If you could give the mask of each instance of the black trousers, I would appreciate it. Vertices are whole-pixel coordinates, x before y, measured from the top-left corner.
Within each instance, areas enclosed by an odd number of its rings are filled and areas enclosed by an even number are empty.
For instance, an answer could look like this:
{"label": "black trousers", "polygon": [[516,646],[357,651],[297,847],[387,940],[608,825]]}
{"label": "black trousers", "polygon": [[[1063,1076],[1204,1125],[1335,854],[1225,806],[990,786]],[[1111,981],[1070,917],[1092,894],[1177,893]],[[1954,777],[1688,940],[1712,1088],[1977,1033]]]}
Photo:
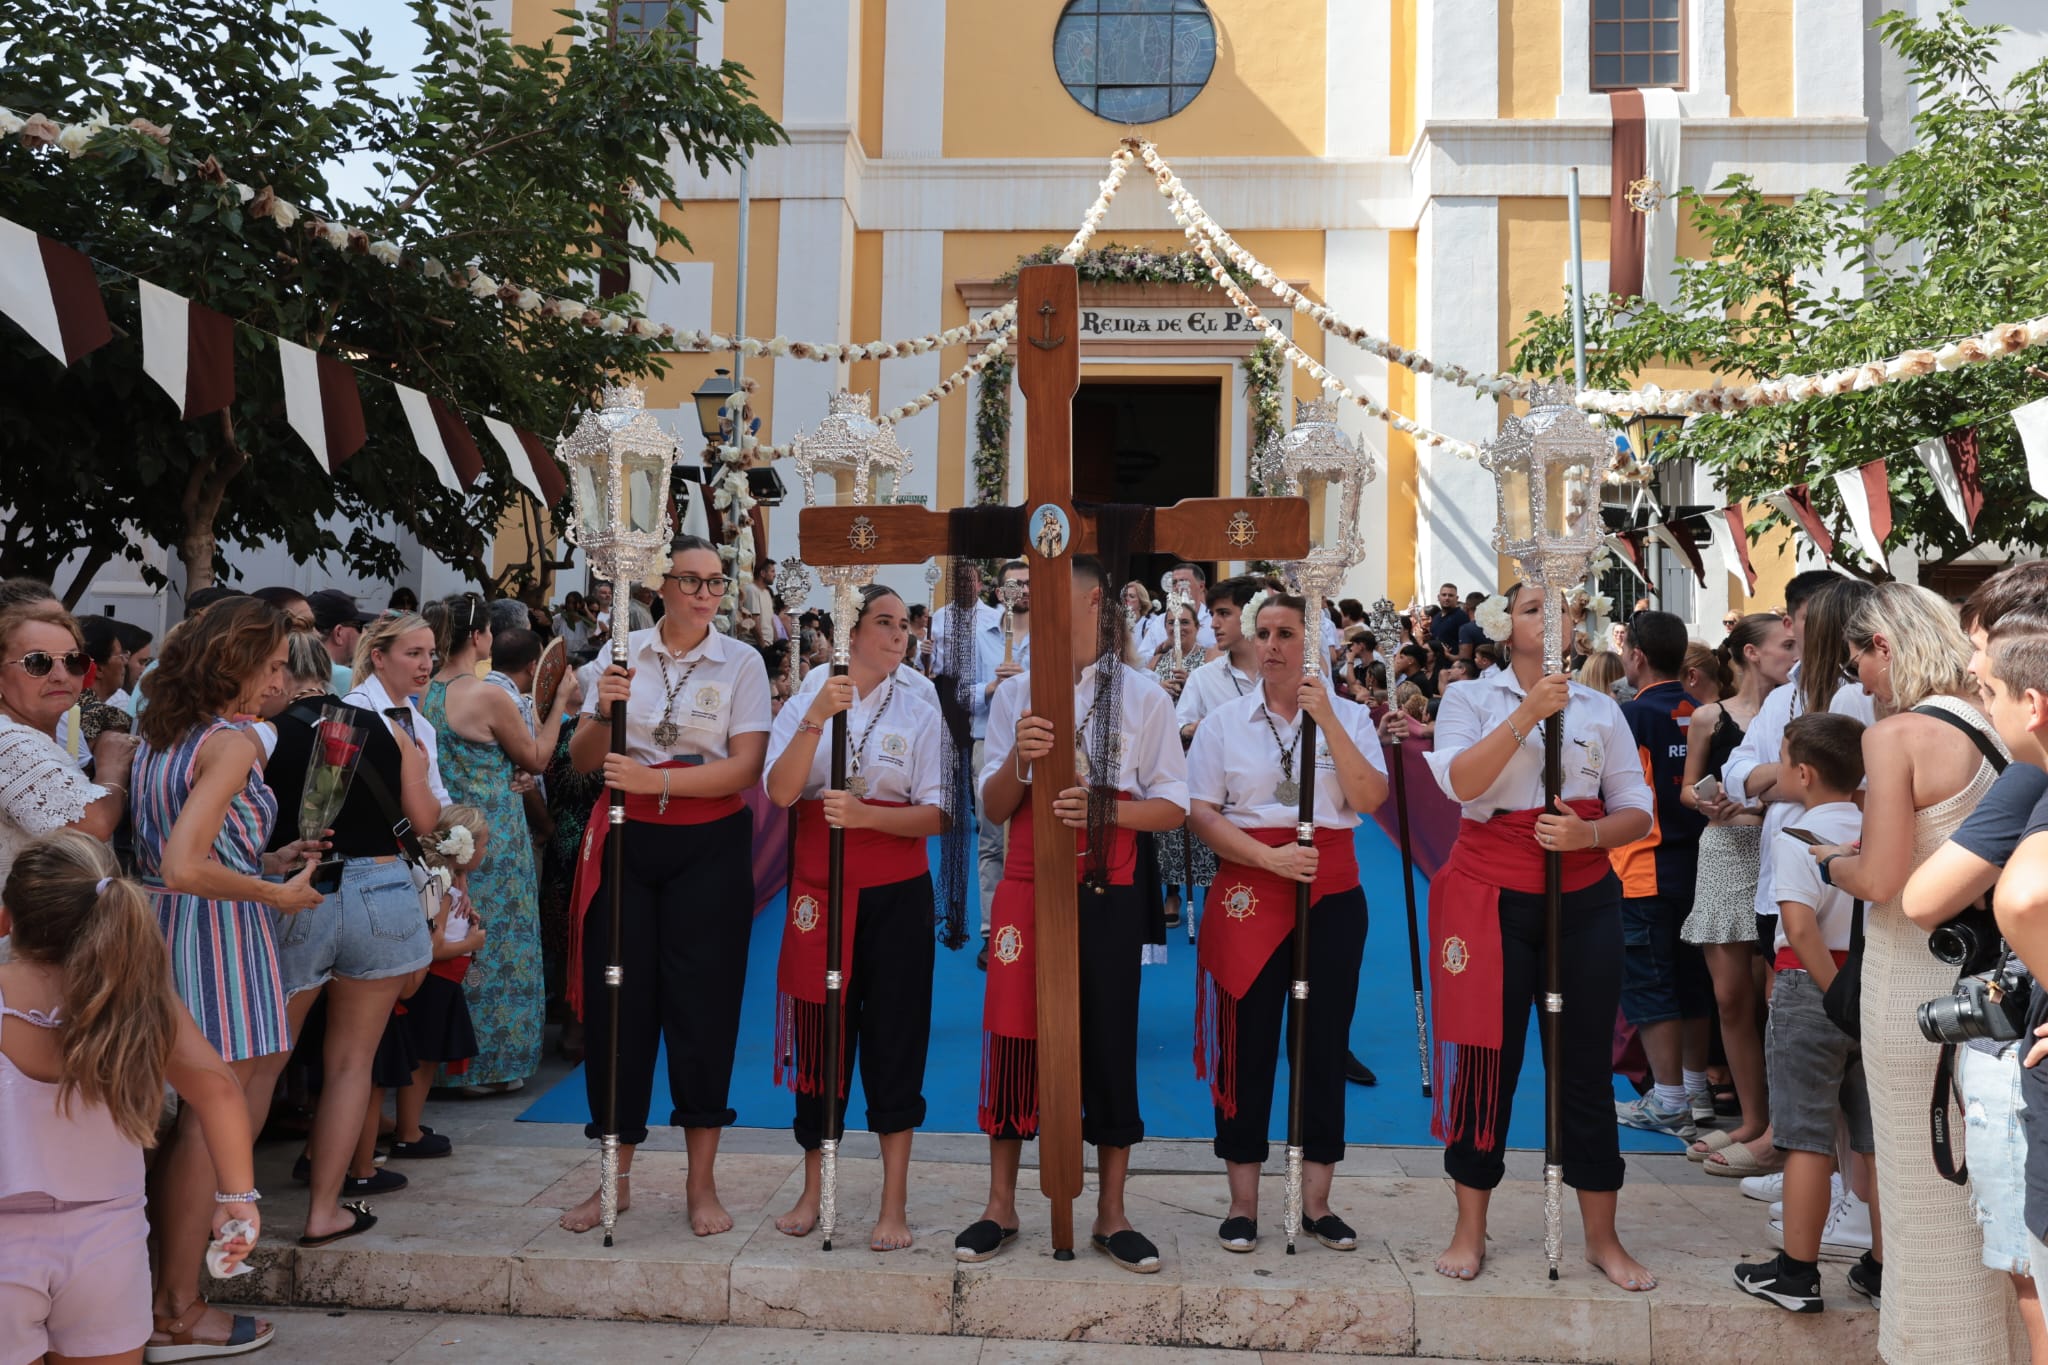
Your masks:
{"label": "black trousers", "polygon": [[[724,1127],[737,1119],[728,1102],[754,910],[751,815],[746,810],[694,827],[629,823],[611,831],[611,838],[624,835],[618,1117],[620,1140],[631,1146],[645,1141],[658,1044],[665,1040],[675,1127]],[[608,874],[592,898],[584,920],[583,977],[586,1049],[586,1090],[593,1121],[586,1126],[587,1137],[602,1137],[610,1031],[609,998],[603,975],[611,956]]]}
{"label": "black trousers", "polygon": [[[921,873],[914,879],[861,891],[852,946],[850,978],[845,989],[841,1082],[848,1087],[856,1059],[866,1100],[867,1128],[878,1135],[917,1128],[927,1116],[922,1088],[931,1029],[932,982],[935,963],[934,900],[930,875]],[[824,1135],[825,1095],[820,1091],[795,1095],[794,1136],[805,1151],[817,1150]]]}
{"label": "black trousers", "polygon": [[[1544,1057],[1546,1067],[1557,1067],[1561,1085],[1561,1150],[1563,1183],[1586,1192],[1618,1191],[1624,1183],[1611,1079],[1613,1029],[1619,1005],[1623,966],[1620,883],[1611,873],[1592,886],[1565,896],[1561,918],[1561,1058]],[[1499,900],[1503,966],[1503,1034],[1497,1096],[1497,1144],[1504,1144],[1534,1005],[1540,1003],[1545,981],[1543,943],[1544,895],[1502,890]],[[1445,1172],[1460,1184],[1487,1191],[1495,1188],[1504,1176],[1504,1145],[1481,1151],[1469,1134],[1446,1148]]]}
{"label": "black trousers", "polygon": [[[1363,952],[1368,930],[1368,907],[1361,888],[1326,896],[1309,908],[1309,971],[1302,1101],[1302,1143],[1305,1160],[1325,1165],[1340,1162],[1345,1150],[1345,1070]],[[1302,1006],[1289,998],[1293,972],[1292,938],[1278,946],[1235,1010],[1235,1117],[1226,1117],[1220,1108],[1215,1111],[1215,1155],[1226,1162],[1263,1163],[1270,1152],[1269,1132],[1279,1058],[1287,1046],[1282,1017]]]}
{"label": "black trousers", "polygon": [[[1112,885],[1098,893],[1084,885],[1078,889],[1079,1012],[1081,1053],[1082,1134],[1084,1142],[1101,1147],[1129,1147],[1144,1140],[1144,1128],[1138,1097],[1137,1056],[1142,951],[1150,913],[1145,887]],[[998,1139],[1028,1136],[1006,1127],[990,1134]]]}

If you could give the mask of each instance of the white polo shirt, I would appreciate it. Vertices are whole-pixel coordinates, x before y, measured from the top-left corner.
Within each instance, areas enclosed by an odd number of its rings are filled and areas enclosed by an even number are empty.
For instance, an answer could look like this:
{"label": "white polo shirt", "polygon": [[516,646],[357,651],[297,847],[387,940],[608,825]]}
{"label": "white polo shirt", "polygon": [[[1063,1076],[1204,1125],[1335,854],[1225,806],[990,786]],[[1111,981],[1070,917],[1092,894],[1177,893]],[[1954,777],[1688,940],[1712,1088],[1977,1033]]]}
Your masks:
{"label": "white polo shirt", "polygon": [[[1119,708],[1122,733],[1116,788],[1136,799],[1168,799],[1185,811],[1188,806],[1187,766],[1169,696],[1151,675],[1119,663]],[[1013,757],[1018,720],[1030,704],[1030,676],[1027,671],[999,685],[991,702],[983,750],[984,762],[976,783],[980,789]],[[1090,709],[1095,699],[1097,662],[1087,666],[1074,690],[1074,714],[1077,733],[1088,719],[1085,742],[1093,753],[1092,732],[1101,722],[1090,718]]]}
{"label": "white polo shirt", "polygon": [[[1624,810],[1653,811],[1653,797],[1642,770],[1636,742],[1613,698],[1574,682],[1563,715],[1564,746],[1561,796],[1566,801],[1600,798],[1609,814]],[[1496,728],[1503,728],[1526,694],[1510,668],[1495,677],[1471,680],[1445,691],[1437,715],[1433,748],[1425,757],[1444,794],[1453,797],[1449,772],[1453,760]],[[1544,808],[1542,724],[1530,728],[1522,745],[1488,789],[1461,807],[1462,818],[1484,821],[1501,812]]]}
{"label": "white polo shirt", "polygon": [[[1217,806],[1229,822],[1240,828],[1292,827],[1298,820],[1298,805],[1280,800],[1275,791],[1283,779],[1282,749],[1290,755],[1296,781],[1301,776],[1300,714],[1285,722],[1265,711],[1263,687],[1259,687],[1216,708],[1198,728],[1188,758],[1190,798]],[[1318,731],[1314,823],[1318,828],[1351,829],[1361,822],[1360,814],[1348,806],[1327,739]],[[1332,709],[1361,754],[1373,768],[1385,776],[1386,762],[1368,707],[1332,695]]]}
{"label": "white polo shirt", "polygon": [[1226,653],[1197,667],[1188,676],[1176,705],[1177,722],[1181,727],[1196,724],[1225,704],[1258,690],[1258,676],[1238,670]]}
{"label": "white polo shirt", "polygon": [[[865,779],[867,801],[937,806],[944,802],[944,771],[941,756],[941,721],[927,681],[922,692],[908,678],[924,681],[915,671],[900,667],[879,686],[857,699],[847,713],[848,773]],[[830,672],[826,668],[814,669],[776,716],[768,743],[766,766],[771,769],[792,741]],[[818,798],[829,786],[832,730],[828,721],[826,734],[819,738],[801,794],[804,799]]]}
{"label": "white polo shirt", "polygon": [[[669,653],[661,641],[659,626],[629,634],[627,664],[633,671],[626,717],[626,755],[644,764],[656,764],[691,755],[710,761],[729,757],[731,736],[772,730],[771,702],[765,667],[758,649],[710,629],[696,646],[679,657]],[[653,733],[666,714],[680,735],[672,746],[656,745]],[[597,714],[597,691],[593,687],[583,696],[583,715]]]}
{"label": "white polo shirt", "polygon": [[[1822,882],[1818,865],[1808,845],[1781,831],[1775,837],[1773,878],[1768,885],[1775,912],[1779,903],[1790,901],[1813,908],[1825,947],[1831,952],[1849,951],[1856,899],[1846,891]],[[1831,845],[1853,845],[1861,836],[1863,812],[1851,802],[1828,802],[1813,807],[1794,807],[1802,812],[1793,824]],[[1773,943],[1779,953],[1790,945],[1781,920]]]}
{"label": "white polo shirt", "polygon": [[[408,697],[401,702],[411,716],[411,729],[415,741],[423,750],[427,763],[427,780],[430,791],[443,807],[452,803],[438,768],[438,736],[436,731]],[[375,673],[366,676],[361,684],[349,691],[342,699],[347,704],[374,711],[380,715],[401,705],[400,701],[393,700]]]}

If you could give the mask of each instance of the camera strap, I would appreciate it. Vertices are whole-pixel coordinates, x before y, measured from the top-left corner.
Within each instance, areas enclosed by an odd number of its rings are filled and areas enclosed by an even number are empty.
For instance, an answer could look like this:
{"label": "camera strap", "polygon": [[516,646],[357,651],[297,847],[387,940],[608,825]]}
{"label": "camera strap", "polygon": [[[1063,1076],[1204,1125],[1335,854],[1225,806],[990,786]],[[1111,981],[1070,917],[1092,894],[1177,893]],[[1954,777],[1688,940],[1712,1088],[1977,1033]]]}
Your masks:
{"label": "camera strap", "polygon": [[1961,1186],[1968,1181],[1967,1159],[1958,1162],[1953,1144],[1950,1099],[1954,1099],[1956,1112],[1961,1112],[1962,1100],[1956,1081],[1955,1070],[1957,1045],[1944,1043],[1940,1046],[1930,1105],[1930,1126],[1934,1162],[1938,1173],[1949,1182]]}

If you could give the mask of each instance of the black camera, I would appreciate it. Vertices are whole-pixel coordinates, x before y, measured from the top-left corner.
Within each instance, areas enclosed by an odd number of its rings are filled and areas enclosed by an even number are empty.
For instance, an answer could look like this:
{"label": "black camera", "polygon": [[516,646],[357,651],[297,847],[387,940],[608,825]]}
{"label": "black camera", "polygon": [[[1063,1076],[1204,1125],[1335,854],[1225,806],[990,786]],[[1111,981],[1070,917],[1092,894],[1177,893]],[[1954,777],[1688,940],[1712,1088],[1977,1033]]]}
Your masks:
{"label": "black camera", "polygon": [[2003,1043],[2023,1037],[2032,981],[2007,958],[1995,970],[1962,978],[1951,995],[1927,1001],[1918,1008],[1918,1023],[1924,1038],[1936,1044],[1962,1045],[1980,1039]]}
{"label": "black camera", "polygon": [[1991,909],[1980,907],[1967,910],[1930,931],[1928,949],[1940,960],[1956,967],[1961,976],[1968,977],[1985,973],[1997,965],[2004,946]]}

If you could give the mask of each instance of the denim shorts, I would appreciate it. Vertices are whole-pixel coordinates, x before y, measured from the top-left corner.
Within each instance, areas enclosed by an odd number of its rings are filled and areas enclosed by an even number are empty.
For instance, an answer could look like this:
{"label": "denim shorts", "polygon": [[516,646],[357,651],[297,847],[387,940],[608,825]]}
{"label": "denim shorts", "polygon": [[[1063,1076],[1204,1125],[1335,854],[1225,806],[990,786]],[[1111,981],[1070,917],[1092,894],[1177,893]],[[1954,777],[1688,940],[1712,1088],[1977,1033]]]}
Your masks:
{"label": "denim shorts", "polygon": [[431,962],[432,938],[411,875],[403,861],[350,860],[344,866],[340,891],[325,897],[318,907],[292,915],[272,910],[280,971],[287,996],[319,987],[335,976],[361,981],[407,974]]}
{"label": "denim shorts", "polygon": [[2030,1274],[2029,1235],[2024,1220],[2027,1143],[2022,1125],[2021,1068],[2015,1044],[1995,1056],[1963,1046],[1956,1051],[1956,1079],[1962,1102],[1971,1201],[1983,1234],[1983,1264],[1988,1268],[2017,1275]]}
{"label": "denim shorts", "polygon": [[1823,992],[1804,970],[1778,970],[1765,1032],[1773,1145],[1779,1150],[1836,1156],[1837,1111],[1847,1116],[1852,1151],[1868,1155],[1875,1150],[1870,1101],[1859,1044],[1830,1019],[1822,1006]]}
{"label": "denim shorts", "polygon": [[1622,903],[1624,969],[1621,1003],[1623,1015],[1635,1027],[1675,1020],[1709,1018],[1715,1012],[1715,997],[1703,955],[1697,945],[1681,942],[1680,929],[1693,908],[1689,900],[1660,896],[1626,898]]}

